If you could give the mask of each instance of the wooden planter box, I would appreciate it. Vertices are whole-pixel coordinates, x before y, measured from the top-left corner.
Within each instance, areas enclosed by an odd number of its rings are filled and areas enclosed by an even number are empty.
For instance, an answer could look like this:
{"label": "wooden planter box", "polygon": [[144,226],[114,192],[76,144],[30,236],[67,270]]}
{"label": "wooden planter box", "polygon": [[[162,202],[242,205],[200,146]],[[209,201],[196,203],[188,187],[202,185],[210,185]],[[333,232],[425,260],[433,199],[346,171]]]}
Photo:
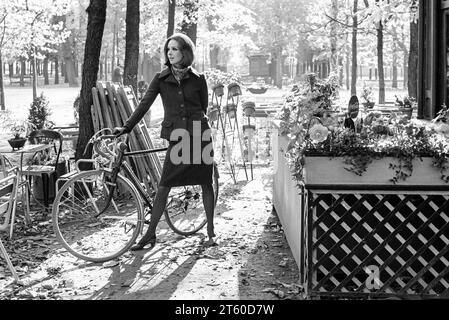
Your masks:
{"label": "wooden planter box", "polygon": [[[358,176],[344,169],[343,158],[306,157],[303,184],[294,181],[283,154],[287,144],[286,137],[275,137],[273,143],[276,152],[273,197],[273,204],[281,221],[288,241],[301,273],[301,278],[307,297],[319,296],[346,297],[376,297],[380,298],[391,297],[449,298],[449,185],[441,180],[439,169],[432,166],[432,159],[415,160],[413,174],[405,181],[394,184],[389,180],[395,175],[389,164],[396,163],[394,158],[386,158],[372,162],[364,175]],[[375,282],[371,281],[370,270],[376,270]]]}
{"label": "wooden planter box", "polygon": [[399,180],[395,185],[391,180],[395,175],[394,170],[390,168],[390,164],[399,165],[398,158],[388,157],[374,160],[368,165],[367,170],[363,175],[359,176],[352,172],[348,171],[349,165],[344,163],[343,157],[335,157],[309,156],[305,158],[304,181],[307,187],[316,188],[322,186],[328,188],[344,188],[365,187],[369,189],[377,189],[375,188],[415,190],[436,189],[449,189],[449,184],[445,182],[441,179],[441,173],[438,167],[433,166],[433,159],[428,157],[418,158],[413,159],[413,170],[412,175],[405,180]]}

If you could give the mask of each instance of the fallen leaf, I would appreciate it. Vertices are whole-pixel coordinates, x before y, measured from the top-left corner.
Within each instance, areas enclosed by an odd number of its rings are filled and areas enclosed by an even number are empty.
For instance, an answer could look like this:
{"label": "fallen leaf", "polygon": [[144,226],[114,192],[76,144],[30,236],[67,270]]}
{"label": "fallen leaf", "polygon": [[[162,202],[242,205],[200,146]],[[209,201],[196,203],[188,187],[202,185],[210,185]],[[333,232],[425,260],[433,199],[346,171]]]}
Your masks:
{"label": "fallen leaf", "polygon": [[281,267],[286,267],[287,265],[287,261],[284,260],[280,262],[279,265]]}
{"label": "fallen leaf", "polygon": [[115,266],[119,265],[119,261],[117,260],[110,260],[112,261],[108,261],[104,263],[103,263],[102,267],[105,268],[115,267]]}
{"label": "fallen leaf", "polygon": [[131,284],[133,284],[135,280],[133,279],[129,279],[127,280],[123,283],[122,283],[121,287],[129,287],[133,285]]}

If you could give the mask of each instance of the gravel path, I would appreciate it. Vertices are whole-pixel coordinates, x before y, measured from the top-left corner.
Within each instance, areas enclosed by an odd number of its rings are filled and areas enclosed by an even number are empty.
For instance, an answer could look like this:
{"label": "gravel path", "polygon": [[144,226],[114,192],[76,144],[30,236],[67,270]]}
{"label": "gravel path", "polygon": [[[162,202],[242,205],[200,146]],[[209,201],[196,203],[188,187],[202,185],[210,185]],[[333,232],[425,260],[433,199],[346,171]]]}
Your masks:
{"label": "gravel path", "polygon": [[21,278],[22,285],[14,284],[4,261],[0,259],[0,299],[83,300],[169,300],[223,300],[300,299],[299,272],[271,203],[272,183],[272,169],[270,165],[259,165],[254,168],[254,180],[246,181],[242,168],[238,173],[238,184],[234,183],[221,165],[220,192],[215,221],[218,246],[204,247],[201,243],[205,236],[205,229],[190,237],[181,237],[162,227],[158,231],[158,242],[155,248],[135,253],[127,252],[119,260],[101,264],[88,263],[73,257],[58,245],[48,220],[41,221],[41,212],[33,211],[33,228],[25,228],[19,217],[16,227],[14,240],[10,241],[1,235]]}

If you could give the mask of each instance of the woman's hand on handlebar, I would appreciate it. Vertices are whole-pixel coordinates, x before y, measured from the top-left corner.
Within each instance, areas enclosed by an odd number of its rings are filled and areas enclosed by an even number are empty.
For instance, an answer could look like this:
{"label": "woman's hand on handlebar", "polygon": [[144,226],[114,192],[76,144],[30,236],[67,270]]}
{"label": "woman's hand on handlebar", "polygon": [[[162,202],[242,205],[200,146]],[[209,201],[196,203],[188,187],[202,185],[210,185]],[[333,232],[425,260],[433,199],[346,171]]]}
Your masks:
{"label": "woman's hand on handlebar", "polygon": [[117,138],[124,134],[128,133],[125,127],[115,127],[112,132],[115,137]]}

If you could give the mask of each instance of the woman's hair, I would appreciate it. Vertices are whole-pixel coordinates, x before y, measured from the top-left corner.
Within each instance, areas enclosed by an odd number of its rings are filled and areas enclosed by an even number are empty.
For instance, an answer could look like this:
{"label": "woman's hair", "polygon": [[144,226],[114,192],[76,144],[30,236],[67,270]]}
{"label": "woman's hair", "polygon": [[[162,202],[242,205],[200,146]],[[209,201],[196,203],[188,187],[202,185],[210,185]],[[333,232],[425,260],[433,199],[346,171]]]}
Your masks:
{"label": "woman's hair", "polygon": [[180,49],[183,56],[181,63],[183,67],[187,67],[192,65],[194,61],[195,56],[194,55],[194,50],[195,46],[193,42],[187,35],[180,33],[175,33],[167,39],[164,46],[165,65],[170,66],[171,64],[169,60],[167,55],[168,51],[168,44],[171,40],[175,40],[178,44]]}
{"label": "woman's hair", "polygon": [[357,97],[358,96],[353,95],[354,96],[351,96],[349,101],[349,105],[353,105],[357,103],[358,105],[359,101]]}

